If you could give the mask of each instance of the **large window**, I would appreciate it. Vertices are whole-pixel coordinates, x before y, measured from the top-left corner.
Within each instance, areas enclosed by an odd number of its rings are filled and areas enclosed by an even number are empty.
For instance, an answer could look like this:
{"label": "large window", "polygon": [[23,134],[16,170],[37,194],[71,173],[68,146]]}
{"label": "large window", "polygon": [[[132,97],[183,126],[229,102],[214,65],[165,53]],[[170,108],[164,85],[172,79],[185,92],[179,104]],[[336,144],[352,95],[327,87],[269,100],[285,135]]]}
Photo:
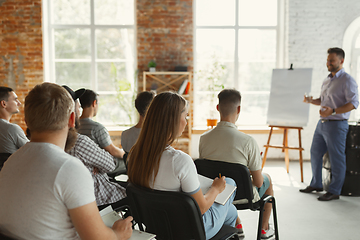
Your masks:
{"label": "large window", "polygon": [[219,114],[216,112],[217,94],[222,88],[234,88],[240,91],[242,95],[242,101],[241,116],[236,124],[243,125],[265,125],[270,91],[272,69],[280,66],[278,58],[279,50],[278,44],[279,40],[279,31],[278,0],[226,0],[222,1],[212,0],[196,0],[195,15],[196,42],[195,67],[195,97],[194,120],[195,126],[205,126],[207,118],[219,118]]}
{"label": "large window", "polygon": [[51,0],[45,1],[46,19],[47,24],[44,30],[46,34],[45,55],[46,80],[54,82],[61,85],[65,84],[73,89],[84,88],[92,89],[99,94],[99,112],[97,116],[97,120],[108,126],[115,125],[128,125],[135,122],[135,114],[133,104],[134,92],[136,88],[135,74],[135,33],[134,28],[135,16],[133,0]]}

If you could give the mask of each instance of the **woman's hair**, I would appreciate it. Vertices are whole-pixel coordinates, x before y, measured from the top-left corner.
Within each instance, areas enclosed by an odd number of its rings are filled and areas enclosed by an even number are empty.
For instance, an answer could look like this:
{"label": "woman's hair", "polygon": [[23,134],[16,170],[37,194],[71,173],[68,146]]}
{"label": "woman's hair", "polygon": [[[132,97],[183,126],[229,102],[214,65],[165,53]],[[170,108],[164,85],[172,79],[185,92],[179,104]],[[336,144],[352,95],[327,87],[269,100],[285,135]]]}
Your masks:
{"label": "woman's hair", "polygon": [[144,122],[138,139],[136,143],[130,151],[129,156],[128,173],[129,181],[135,184],[150,188],[150,181],[155,179],[157,175],[161,156],[167,146],[173,143],[178,136],[179,132],[180,118],[182,113],[185,109],[186,105],[186,100],[178,94],[173,92],[164,92],[157,95],[153,100],[145,116]]}

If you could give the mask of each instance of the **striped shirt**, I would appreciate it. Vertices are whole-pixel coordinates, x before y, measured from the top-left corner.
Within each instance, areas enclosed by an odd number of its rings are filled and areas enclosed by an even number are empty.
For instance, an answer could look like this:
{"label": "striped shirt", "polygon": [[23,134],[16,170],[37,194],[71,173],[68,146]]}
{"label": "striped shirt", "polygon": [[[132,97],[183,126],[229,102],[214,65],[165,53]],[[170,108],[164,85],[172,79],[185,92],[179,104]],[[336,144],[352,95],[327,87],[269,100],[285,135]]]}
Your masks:
{"label": "striped shirt", "polygon": [[104,148],[108,146],[112,143],[110,136],[106,128],[100,123],[96,122],[89,118],[83,118],[81,119],[80,120],[80,126],[78,130],[79,133],[87,136],[102,148]]}

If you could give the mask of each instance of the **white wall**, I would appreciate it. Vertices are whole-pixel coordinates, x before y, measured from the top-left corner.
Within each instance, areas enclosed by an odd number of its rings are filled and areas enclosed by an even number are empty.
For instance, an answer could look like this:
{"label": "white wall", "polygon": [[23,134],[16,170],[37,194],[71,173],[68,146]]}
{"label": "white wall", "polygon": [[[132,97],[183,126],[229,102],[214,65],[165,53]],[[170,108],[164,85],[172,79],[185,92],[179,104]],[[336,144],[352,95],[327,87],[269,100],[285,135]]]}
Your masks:
{"label": "white wall", "polygon": [[[342,1],[336,0],[319,0],[315,1],[309,0],[289,0],[289,16],[288,55],[289,63],[293,63],[294,67],[305,68],[309,67],[313,68],[312,87],[312,93],[319,95],[321,85],[324,79],[328,74],[326,66],[327,49],[331,47],[343,47],[343,40],[344,34],[347,28],[354,20],[360,16],[360,1],[356,0],[346,0]],[[309,152],[312,140],[312,136],[319,118],[318,107],[311,105],[308,125],[304,128],[302,136],[304,149],[304,158],[310,158]],[[292,140],[297,137],[292,135]],[[344,69],[349,72],[351,69]]]}
{"label": "white wall", "polygon": [[[320,88],[323,81],[328,74],[326,66],[327,49],[331,47],[343,47],[343,40],[344,34],[347,28],[354,20],[360,16],[360,0],[354,0],[287,0],[286,4],[288,8],[286,11],[287,19],[286,23],[287,37],[286,35],[288,49],[285,50],[288,62],[286,65],[293,63],[293,68],[313,68],[311,93],[318,97],[320,92]],[[302,144],[304,148],[303,159],[310,159],[310,149],[313,133],[319,118],[318,107],[310,106],[309,122],[302,132]],[[198,147],[199,135],[192,135],[191,154],[193,158],[198,157]],[[262,152],[267,141],[268,135],[262,134],[254,134],[252,135],[257,141]],[[298,146],[298,138],[297,131],[290,129],[289,136],[289,146]],[[278,149],[270,148],[268,154],[268,158],[283,158],[284,154]],[[272,135],[271,144],[278,144],[282,143],[282,137],[280,134]],[[289,150],[290,159],[299,159],[299,152],[295,150]]]}

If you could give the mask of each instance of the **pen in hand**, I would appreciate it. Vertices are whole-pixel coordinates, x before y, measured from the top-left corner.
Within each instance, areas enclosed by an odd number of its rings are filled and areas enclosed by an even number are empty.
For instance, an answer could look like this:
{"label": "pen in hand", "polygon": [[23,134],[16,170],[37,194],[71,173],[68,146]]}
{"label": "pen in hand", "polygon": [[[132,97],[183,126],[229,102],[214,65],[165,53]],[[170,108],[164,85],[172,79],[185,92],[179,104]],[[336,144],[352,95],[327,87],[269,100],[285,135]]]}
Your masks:
{"label": "pen in hand", "polygon": [[219,178],[221,178],[221,173],[219,173]]}

